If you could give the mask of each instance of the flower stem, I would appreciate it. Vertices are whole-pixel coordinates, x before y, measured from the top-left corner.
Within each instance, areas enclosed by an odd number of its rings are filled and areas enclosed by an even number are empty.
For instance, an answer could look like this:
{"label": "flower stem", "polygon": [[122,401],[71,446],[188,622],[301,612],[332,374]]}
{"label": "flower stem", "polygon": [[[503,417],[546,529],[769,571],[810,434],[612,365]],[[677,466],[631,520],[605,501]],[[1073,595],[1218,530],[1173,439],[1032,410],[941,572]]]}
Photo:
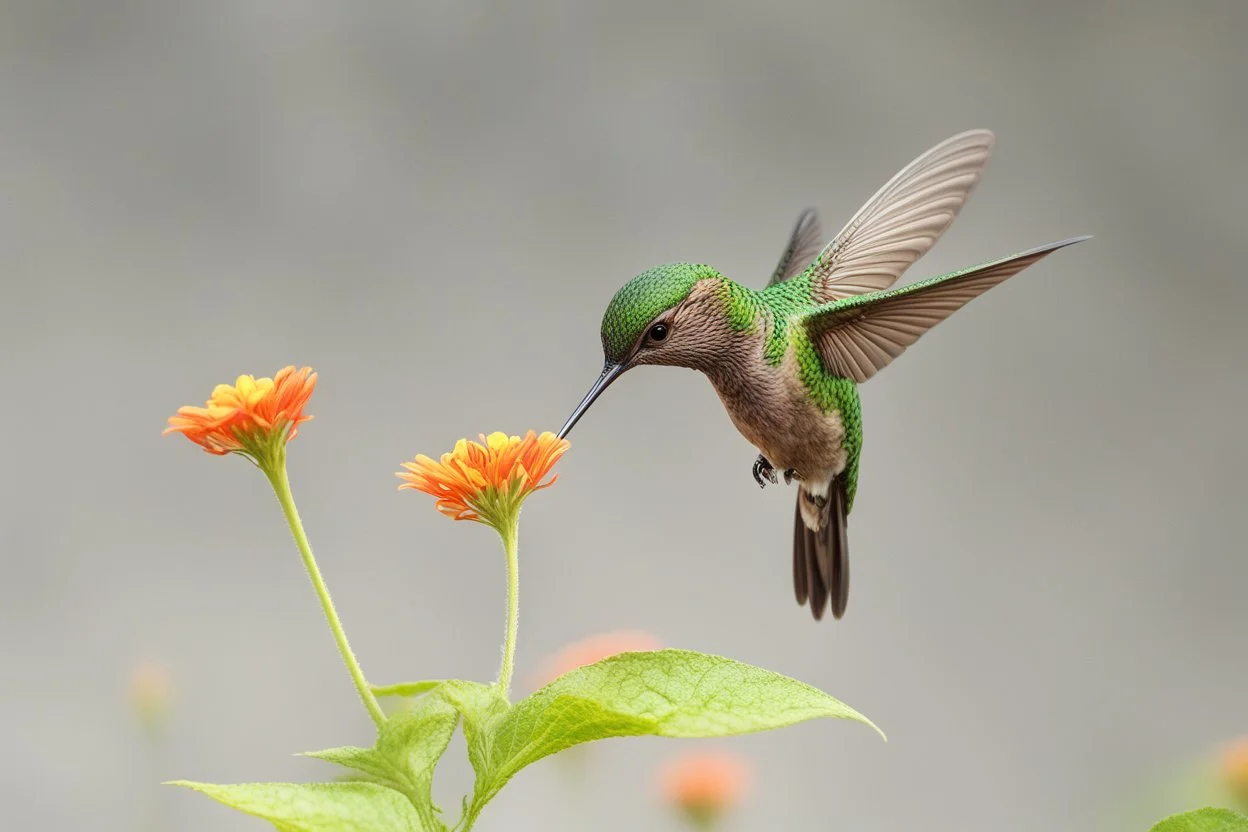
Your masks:
{"label": "flower stem", "polygon": [[296,507],[290,487],[284,458],[274,464],[263,466],[281,506],[303,560],[304,564],[322,605],[323,610],[340,652],[360,696],[373,721],[379,729],[385,724],[386,718],[370,688],[352,651],[326,585],[318,568]]}
{"label": "flower stem", "polygon": [[500,532],[503,542],[507,561],[508,583],[508,601],[507,622],[502,664],[499,676],[499,686],[505,698],[509,696],[509,690],[514,668],[514,660],[518,622],[518,601],[519,583],[517,550],[518,536],[518,518],[514,518],[506,527],[506,531]]}

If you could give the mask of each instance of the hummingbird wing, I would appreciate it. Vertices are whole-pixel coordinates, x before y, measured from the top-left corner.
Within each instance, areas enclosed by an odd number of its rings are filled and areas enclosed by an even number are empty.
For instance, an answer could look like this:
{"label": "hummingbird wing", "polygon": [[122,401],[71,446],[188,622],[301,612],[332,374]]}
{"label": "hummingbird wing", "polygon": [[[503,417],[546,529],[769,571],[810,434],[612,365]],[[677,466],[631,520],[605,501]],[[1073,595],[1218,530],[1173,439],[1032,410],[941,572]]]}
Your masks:
{"label": "hummingbird wing", "polygon": [[1059,249],[1090,238],[1078,237],[1050,244],[1002,259],[888,291],[854,296],[821,306],[801,319],[828,373],[862,383],[872,377],[930,329],[979,295]]}
{"label": "hummingbird wing", "polygon": [[941,142],[908,164],[871,197],[812,263],[806,273],[810,276],[816,303],[829,303],[850,296],[888,289],[905,270],[929,250],[952,223],[978,181],[992,151],[994,134],[982,129],[961,133]]}
{"label": "hummingbird wing", "polygon": [[788,243],[769,281],[769,286],[789,279],[803,272],[810,264],[823,247],[823,240],[821,224],[817,211],[813,208],[808,208],[800,215],[792,232]]}

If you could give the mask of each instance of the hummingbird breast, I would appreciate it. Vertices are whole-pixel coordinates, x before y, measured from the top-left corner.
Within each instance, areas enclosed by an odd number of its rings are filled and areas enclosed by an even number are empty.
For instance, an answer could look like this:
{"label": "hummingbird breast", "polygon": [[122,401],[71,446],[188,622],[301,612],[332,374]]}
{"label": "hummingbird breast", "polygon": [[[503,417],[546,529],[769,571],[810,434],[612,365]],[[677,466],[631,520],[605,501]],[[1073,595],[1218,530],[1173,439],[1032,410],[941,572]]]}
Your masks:
{"label": "hummingbird breast", "polygon": [[762,334],[745,350],[735,350],[731,360],[706,372],[738,431],[766,457],[777,470],[793,469],[801,480],[811,483],[827,484],[846,467],[845,429],[838,409],[823,410],[814,402],[802,381],[796,358],[790,349],[778,365],[771,364],[764,357]]}

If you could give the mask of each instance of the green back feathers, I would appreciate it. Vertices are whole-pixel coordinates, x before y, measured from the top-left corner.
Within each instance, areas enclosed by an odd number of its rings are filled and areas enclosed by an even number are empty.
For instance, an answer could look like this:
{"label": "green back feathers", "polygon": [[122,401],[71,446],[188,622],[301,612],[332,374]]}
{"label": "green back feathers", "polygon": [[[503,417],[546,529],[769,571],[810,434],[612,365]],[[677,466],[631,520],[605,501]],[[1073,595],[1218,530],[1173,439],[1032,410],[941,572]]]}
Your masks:
{"label": "green back feathers", "polygon": [[[770,286],[758,295],[761,303],[770,311],[773,324],[764,349],[764,355],[769,364],[775,366],[781,362],[789,346],[789,329],[795,319],[806,312],[814,305],[812,286],[809,278],[803,275]],[[804,359],[799,351],[799,361]]]}
{"label": "green back feathers", "polygon": [[857,483],[862,443],[862,414],[857,386],[853,381],[828,372],[815,346],[800,319],[816,306],[812,281],[808,272],[788,280],[770,285],[758,295],[759,301],[770,313],[772,324],[764,349],[764,358],[773,366],[779,365],[791,347],[802,385],[808,390],[812,402],[824,413],[835,411],[839,414],[845,433],[844,445],[848,456],[844,476],[848,503],[847,511],[852,509]]}
{"label": "green back feathers", "polygon": [[846,484],[847,513],[852,510],[857,484],[863,438],[861,404],[857,384],[851,380],[831,374],[824,367],[813,342],[799,323],[792,335],[796,362],[802,383],[809,393],[812,401],[824,413],[835,411],[839,414],[844,432],[844,445],[847,455],[846,466],[842,475]]}
{"label": "green back feathers", "polygon": [[601,332],[605,359],[610,363],[617,363],[623,360],[641,335],[644,329],[657,315],[684,300],[699,280],[720,276],[718,272],[706,265],[680,263],[655,267],[640,274],[621,287],[609,304],[602,319]]}

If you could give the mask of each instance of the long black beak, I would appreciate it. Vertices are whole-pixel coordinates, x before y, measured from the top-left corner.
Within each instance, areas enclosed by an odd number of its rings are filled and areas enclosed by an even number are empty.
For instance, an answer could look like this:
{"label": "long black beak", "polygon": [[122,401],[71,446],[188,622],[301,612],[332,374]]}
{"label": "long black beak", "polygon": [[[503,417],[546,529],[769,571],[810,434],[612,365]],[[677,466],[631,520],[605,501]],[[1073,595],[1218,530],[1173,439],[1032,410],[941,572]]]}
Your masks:
{"label": "long black beak", "polygon": [[575,424],[601,394],[625,369],[624,364],[615,364],[606,366],[602,373],[582,400],[574,410],[558,434],[559,439],[565,438]]}

